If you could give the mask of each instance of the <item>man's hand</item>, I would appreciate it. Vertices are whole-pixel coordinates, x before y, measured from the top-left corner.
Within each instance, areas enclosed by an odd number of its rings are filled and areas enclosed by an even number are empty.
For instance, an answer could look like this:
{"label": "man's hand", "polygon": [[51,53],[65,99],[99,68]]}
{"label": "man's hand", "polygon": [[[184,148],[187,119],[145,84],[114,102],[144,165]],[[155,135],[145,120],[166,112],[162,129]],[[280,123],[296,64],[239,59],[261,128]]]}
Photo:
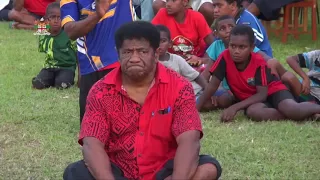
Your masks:
{"label": "man's hand", "polygon": [[222,112],[221,119],[222,122],[231,122],[237,113],[238,110],[237,109],[235,106],[230,106],[230,107],[226,109]]}
{"label": "man's hand", "polygon": [[309,78],[305,78],[304,80],[303,78],[302,85],[302,89],[301,93],[305,95],[310,94],[310,79]]}
{"label": "man's hand", "polygon": [[109,9],[110,5],[112,1],[113,0],[95,0],[96,7],[96,11],[99,17],[102,18],[106,13]]}

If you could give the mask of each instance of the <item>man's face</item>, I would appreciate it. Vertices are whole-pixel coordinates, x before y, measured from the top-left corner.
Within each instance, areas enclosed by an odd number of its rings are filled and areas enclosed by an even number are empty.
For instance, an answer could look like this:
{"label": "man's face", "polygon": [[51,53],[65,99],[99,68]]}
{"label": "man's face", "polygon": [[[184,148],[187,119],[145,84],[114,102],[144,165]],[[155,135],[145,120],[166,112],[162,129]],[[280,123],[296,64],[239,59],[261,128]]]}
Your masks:
{"label": "man's face", "polygon": [[249,56],[250,58],[250,53],[253,51],[254,45],[249,43],[249,40],[247,35],[232,35],[230,36],[229,49],[230,53],[232,58],[235,63],[243,63],[248,60]]}
{"label": "man's face", "polygon": [[218,37],[221,38],[224,43],[228,44],[229,42],[230,33],[231,31],[236,25],[234,21],[234,19],[224,19],[226,20],[221,20],[217,25],[217,29],[216,29]]}
{"label": "man's face", "polygon": [[170,15],[174,15],[184,10],[185,10],[185,8],[188,2],[188,0],[167,0],[166,3],[166,9],[168,14]]}
{"label": "man's face", "polygon": [[119,54],[119,59],[121,66],[122,73],[134,80],[138,81],[141,79],[145,78],[151,72],[156,68],[156,64],[158,60],[158,54],[150,45],[149,41],[148,41],[144,39],[133,39],[131,40],[124,40],[122,47],[118,50]]}
{"label": "man's face", "polygon": [[53,9],[49,9],[47,15],[46,13],[46,18],[48,19],[50,27],[51,30],[55,32],[60,31],[61,27],[60,10],[59,8],[51,8]]}
{"label": "man's face", "polygon": [[160,39],[159,54],[160,56],[164,55],[167,51],[172,45],[171,41],[168,37],[168,36],[167,32],[161,31],[160,34]]}
{"label": "man's face", "polygon": [[224,15],[232,15],[234,3],[230,4],[229,4],[224,0],[212,0],[214,9],[214,18],[217,18]]}

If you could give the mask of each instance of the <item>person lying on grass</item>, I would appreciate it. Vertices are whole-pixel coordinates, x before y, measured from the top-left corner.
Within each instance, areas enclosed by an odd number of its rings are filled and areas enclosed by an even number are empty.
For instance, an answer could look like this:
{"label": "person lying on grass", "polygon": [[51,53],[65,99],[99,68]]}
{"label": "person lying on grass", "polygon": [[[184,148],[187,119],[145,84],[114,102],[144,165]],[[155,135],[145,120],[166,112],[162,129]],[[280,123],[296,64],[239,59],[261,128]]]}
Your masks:
{"label": "person lying on grass", "polygon": [[[228,15],[224,15],[217,19],[213,28],[217,35],[219,39],[214,42],[214,43],[210,45],[206,52],[205,57],[209,57],[210,61],[209,60],[205,69],[202,73],[203,77],[208,81],[209,81],[211,75],[209,71],[212,66],[216,61],[221,53],[228,47],[230,34],[231,30],[237,25],[233,17]],[[226,81],[226,79],[224,79],[218,91],[220,93],[216,93],[215,96],[207,101],[202,108],[201,111],[207,111],[214,110],[218,108],[226,108],[234,103],[234,98]],[[298,79],[292,74],[288,74],[282,65],[275,59],[270,57],[258,48],[254,46],[253,52],[257,53],[263,56],[264,59],[267,63],[271,69],[272,73],[277,75],[283,77],[286,82],[288,81],[291,87],[291,83],[297,83]]]}
{"label": "person lying on grass", "polygon": [[184,77],[190,81],[193,87],[195,95],[196,95],[196,99],[198,98],[203,90],[206,86],[207,85],[207,81],[203,78],[201,74],[190,66],[181,56],[167,52],[168,48],[172,46],[172,43],[169,29],[165,26],[161,25],[156,25],[157,28],[160,32],[160,37],[159,58],[159,62],[165,66],[169,68],[174,70]]}
{"label": "person lying on grass", "polygon": [[197,109],[200,110],[204,103],[218,88],[222,80],[226,77],[230,89],[238,102],[224,110],[221,116],[221,120],[224,122],[229,122],[233,120],[238,111],[245,110],[245,114],[254,121],[273,120],[290,119],[298,121],[304,120],[311,117],[317,116],[320,111],[320,106],[309,102],[297,103],[291,93],[284,84],[280,81],[278,77],[272,74],[270,69],[261,55],[252,52],[254,45],[254,32],[249,26],[243,25],[237,25],[231,32],[229,45],[229,49],[225,50],[219,57],[217,61],[211,68],[212,77],[208,85],[201,96],[197,105]]}
{"label": "person lying on grass", "polygon": [[55,87],[60,89],[67,88],[73,85],[74,81],[76,65],[77,58],[76,57],[76,46],[75,41],[70,40],[66,33],[61,29],[60,10],[60,5],[57,1],[48,5],[46,12],[45,18],[48,20],[50,27],[49,31],[51,35],[44,35],[40,36],[39,41],[39,51],[46,53],[46,55],[44,67],[37,76],[32,79],[33,88],[38,89],[42,89],[51,87]]}
{"label": "person lying on grass", "polygon": [[141,21],[135,21],[121,26],[115,33],[115,42],[119,57],[120,67],[116,68],[99,81],[93,85],[88,96],[85,114],[81,126],[79,141],[82,146],[84,160],[69,165],[64,172],[63,180],[77,180],[81,179],[90,180],[96,179],[101,180],[123,180],[128,179],[155,180],[173,179],[178,180],[197,179],[218,179],[221,174],[221,167],[218,161],[209,155],[199,155],[200,149],[200,140],[202,136],[202,129],[201,120],[195,105],[195,97],[191,83],[172,70],[167,68],[158,62],[159,55],[158,50],[160,42],[160,34],[156,27],[149,22]]}
{"label": "person lying on grass", "polygon": [[[296,82],[296,95],[300,95],[300,100],[303,101],[314,101],[318,104],[320,104],[320,50],[314,50],[316,51],[312,51],[298,54],[287,58],[287,62],[292,69],[301,77],[301,83],[297,84]],[[309,70],[307,73],[301,68],[305,68]]]}
{"label": "person lying on grass", "polygon": [[202,14],[193,10],[185,8],[189,0],[166,0],[166,8],[161,9],[157,14],[152,21],[153,24],[158,25],[163,25],[167,27],[170,31],[173,45],[169,48],[169,52],[175,54],[182,56],[190,64],[199,71],[202,71],[203,69],[201,65],[207,63],[207,59],[202,58],[206,48],[212,44],[214,40],[214,37],[212,31],[209,26],[206,22]]}

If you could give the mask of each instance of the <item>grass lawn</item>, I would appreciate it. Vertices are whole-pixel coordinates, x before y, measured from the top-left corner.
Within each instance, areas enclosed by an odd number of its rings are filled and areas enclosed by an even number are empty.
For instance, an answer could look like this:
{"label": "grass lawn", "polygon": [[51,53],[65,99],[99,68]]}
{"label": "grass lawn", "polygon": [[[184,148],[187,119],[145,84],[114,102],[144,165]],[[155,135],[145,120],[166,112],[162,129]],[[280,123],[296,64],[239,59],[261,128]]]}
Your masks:
{"label": "grass lawn", "polygon": [[[37,52],[37,39],[32,32],[9,30],[6,23],[0,23],[0,136],[0,179],[6,180],[11,179],[62,179],[62,173],[68,164],[81,158],[81,153],[76,140],[79,127],[78,88],[74,87],[70,89],[61,91],[53,89],[39,91],[31,89],[31,80],[39,71],[43,65],[44,55]],[[202,152],[215,156],[221,163],[223,167],[223,179],[319,179],[320,151],[320,136],[319,123],[311,122],[298,123],[284,121],[280,122],[271,122],[255,123],[248,120],[240,113],[236,118],[236,122],[229,124],[220,124],[219,119],[219,112],[203,114],[205,137],[202,141]],[[320,48],[320,41],[312,42],[310,36],[301,36],[299,40],[291,40],[285,45],[275,38],[271,38],[275,57],[283,62],[287,56],[314,49]]]}

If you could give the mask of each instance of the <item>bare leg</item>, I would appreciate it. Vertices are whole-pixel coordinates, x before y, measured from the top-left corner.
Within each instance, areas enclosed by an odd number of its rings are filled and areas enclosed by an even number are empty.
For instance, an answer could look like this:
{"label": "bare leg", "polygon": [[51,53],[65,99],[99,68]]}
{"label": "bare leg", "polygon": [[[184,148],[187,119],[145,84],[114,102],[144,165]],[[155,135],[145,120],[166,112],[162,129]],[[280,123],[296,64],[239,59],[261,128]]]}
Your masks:
{"label": "bare leg", "polygon": [[282,101],[281,101],[278,106],[278,110],[288,118],[296,121],[300,121],[305,120],[312,117],[317,114],[320,114],[320,106],[316,104],[307,102],[298,103],[291,99],[286,99]]}
{"label": "bare leg", "polygon": [[13,29],[20,29],[29,30],[33,30],[34,29],[34,25],[29,25],[17,23],[13,24]]}
{"label": "bare leg", "polygon": [[192,179],[195,180],[210,180],[217,179],[218,174],[217,169],[213,164],[205,164],[198,166],[198,167],[194,176]]}
{"label": "bare leg", "polygon": [[161,0],[155,0],[153,3],[152,7],[155,15],[156,15],[158,11],[162,8],[165,8],[166,5],[165,2],[164,2]]}
{"label": "bare leg", "polygon": [[214,18],[213,19],[214,9],[212,3],[206,2],[207,3],[203,3],[200,7],[198,11],[199,12],[204,16],[209,26],[211,26],[213,22]]}
{"label": "bare leg", "polygon": [[216,103],[213,103],[211,99],[206,102],[205,103],[202,108],[201,111],[204,112],[211,111],[219,109],[223,109],[227,108],[233,104],[234,102],[234,97],[228,93],[224,93],[216,99]]}
{"label": "bare leg", "polygon": [[257,104],[253,104],[247,108],[246,113],[247,116],[254,121],[259,121],[276,120],[280,120],[285,119],[285,116],[278,111],[277,109],[273,108],[269,108],[263,103],[255,103]]}
{"label": "bare leg", "polygon": [[302,90],[302,86],[298,78],[292,73],[288,71],[289,72],[284,73],[281,77],[281,81],[285,84],[290,86],[289,87],[290,91],[294,94],[293,95],[297,97],[300,96]]}

